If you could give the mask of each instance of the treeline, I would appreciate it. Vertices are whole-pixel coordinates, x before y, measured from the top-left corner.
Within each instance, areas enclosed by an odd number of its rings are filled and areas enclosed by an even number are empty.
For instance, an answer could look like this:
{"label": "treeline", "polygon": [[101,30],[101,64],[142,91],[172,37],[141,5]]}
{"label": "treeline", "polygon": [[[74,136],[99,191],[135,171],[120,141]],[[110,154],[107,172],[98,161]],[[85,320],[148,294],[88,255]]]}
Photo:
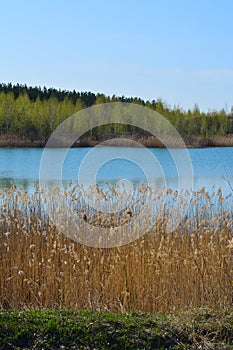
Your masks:
{"label": "treeline", "polygon": [[[135,103],[150,108],[166,117],[176,128],[183,137],[193,137],[197,136],[206,138],[214,136],[226,136],[233,133],[233,107],[229,114],[223,109],[218,111],[200,112],[198,105],[195,105],[193,109],[186,111],[179,107],[171,107],[161,100],[145,101],[139,98],[128,98],[124,96],[118,97],[114,95],[110,97],[103,94],[95,94],[91,92],[81,92],[53,89],[55,88],[28,87],[25,85],[0,84],[0,131],[1,137],[12,135],[33,141],[41,139],[47,140],[55,128],[63,121],[72,114],[92,105],[110,102],[122,102]],[[149,135],[141,130],[125,125],[117,126],[105,125],[90,131],[88,136],[96,139],[100,138],[105,134],[113,133],[130,134],[136,134],[145,138]]]}

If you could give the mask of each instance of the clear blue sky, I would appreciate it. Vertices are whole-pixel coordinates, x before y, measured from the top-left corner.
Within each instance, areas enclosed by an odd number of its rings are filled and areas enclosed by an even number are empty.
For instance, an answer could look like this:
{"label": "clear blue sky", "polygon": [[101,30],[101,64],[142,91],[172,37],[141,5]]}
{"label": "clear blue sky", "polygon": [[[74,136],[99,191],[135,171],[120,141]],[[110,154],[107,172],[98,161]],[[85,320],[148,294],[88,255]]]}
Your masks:
{"label": "clear blue sky", "polygon": [[202,110],[226,108],[230,110],[233,102],[233,0],[88,0],[39,0],[0,0],[0,81],[60,88],[69,90],[101,92],[110,95],[136,96],[147,100],[161,98],[171,105],[178,104],[185,109],[192,108],[196,101]]}

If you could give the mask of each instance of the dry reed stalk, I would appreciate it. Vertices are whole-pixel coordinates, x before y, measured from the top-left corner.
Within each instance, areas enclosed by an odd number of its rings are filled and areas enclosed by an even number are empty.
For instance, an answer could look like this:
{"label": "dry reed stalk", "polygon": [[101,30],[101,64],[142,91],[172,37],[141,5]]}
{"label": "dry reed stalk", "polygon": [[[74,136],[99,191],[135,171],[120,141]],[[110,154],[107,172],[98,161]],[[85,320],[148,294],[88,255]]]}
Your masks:
{"label": "dry reed stalk", "polygon": [[[232,260],[233,244],[233,219],[231,209],[219,190],[217,196],[207,193],[204,189],[192,194],[191,204],[184,222],[177,222],[176,228],[170,233],[166,233],[166,224],[174,212],[170,206],[164,209],[165,215],[158,217],[156,223],[145,236],[125,246],[108,249],[86,247],[70,239],[57,230],[46,216],[43,199],[37,187],[32,195],[14,188],[1,192],[0,243],[0,307],[18,309],[32,307],[65,308],[99,310],[158,312],[179,310],[194,307],[221,307],[232,306],[233,268]],[[66,189],[65,197],[72,209],[85,214],[94,225],[121,225],[124,231],[125,210],[116,216],[110,215],[103,218],[100,213],[93,212],[85,206],[83,190],[76,186]],[[148,190],[144,187],[138,190],[138,203],[129,207],[133,217],[127,215],[127,220],[131,220],[137,214],[142,202],[146,200],[145,191]],[[169,190],[165,197],[170,204],[175,194]],[[142,227],[134,227],[135,231],[142,229]],[[108,196],[114,196],[114,190]]]}

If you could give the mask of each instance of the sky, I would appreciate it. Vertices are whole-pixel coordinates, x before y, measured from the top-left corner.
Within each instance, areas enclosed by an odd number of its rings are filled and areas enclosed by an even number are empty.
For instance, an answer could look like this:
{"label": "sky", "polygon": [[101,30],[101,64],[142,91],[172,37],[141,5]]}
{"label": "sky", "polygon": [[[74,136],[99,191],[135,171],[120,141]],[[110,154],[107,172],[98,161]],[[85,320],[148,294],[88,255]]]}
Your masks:
{"label": "sky", "polygon": [[100,0],[33,0],[0,0],[0,82],[26,84],[31,86],[52,87],[69,90],[98,92],[108,95],[140,97],[147,101],[160,98],[170,106],[178,106],[185,109],[192,108],[196,102],[203,111],[225,108],[229,112],[233,104],[233,0],[227,0]]}

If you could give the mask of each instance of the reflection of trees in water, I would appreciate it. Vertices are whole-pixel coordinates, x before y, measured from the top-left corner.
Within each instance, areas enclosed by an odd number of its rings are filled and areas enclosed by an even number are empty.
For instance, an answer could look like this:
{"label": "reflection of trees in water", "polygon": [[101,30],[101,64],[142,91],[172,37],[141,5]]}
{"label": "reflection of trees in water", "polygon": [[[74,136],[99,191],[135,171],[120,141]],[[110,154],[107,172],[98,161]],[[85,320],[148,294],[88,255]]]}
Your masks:
{"label": "reflection of trees in water", "polygon": [[225,167],[225,174],[224,179],[228,185],[228,186],[232,193],[233,191],[233,176]]}
{"label": "reflection of trees in water", "polygon": [[2,189],[5,187],[8,189],[13,188],[11,187],[16,186],[17,188],[27,190],[32,189],[35,182],[31,180],[26,178],[20,179],[15,178],[11,177],[4,177],[0,178],[0,189]]}

